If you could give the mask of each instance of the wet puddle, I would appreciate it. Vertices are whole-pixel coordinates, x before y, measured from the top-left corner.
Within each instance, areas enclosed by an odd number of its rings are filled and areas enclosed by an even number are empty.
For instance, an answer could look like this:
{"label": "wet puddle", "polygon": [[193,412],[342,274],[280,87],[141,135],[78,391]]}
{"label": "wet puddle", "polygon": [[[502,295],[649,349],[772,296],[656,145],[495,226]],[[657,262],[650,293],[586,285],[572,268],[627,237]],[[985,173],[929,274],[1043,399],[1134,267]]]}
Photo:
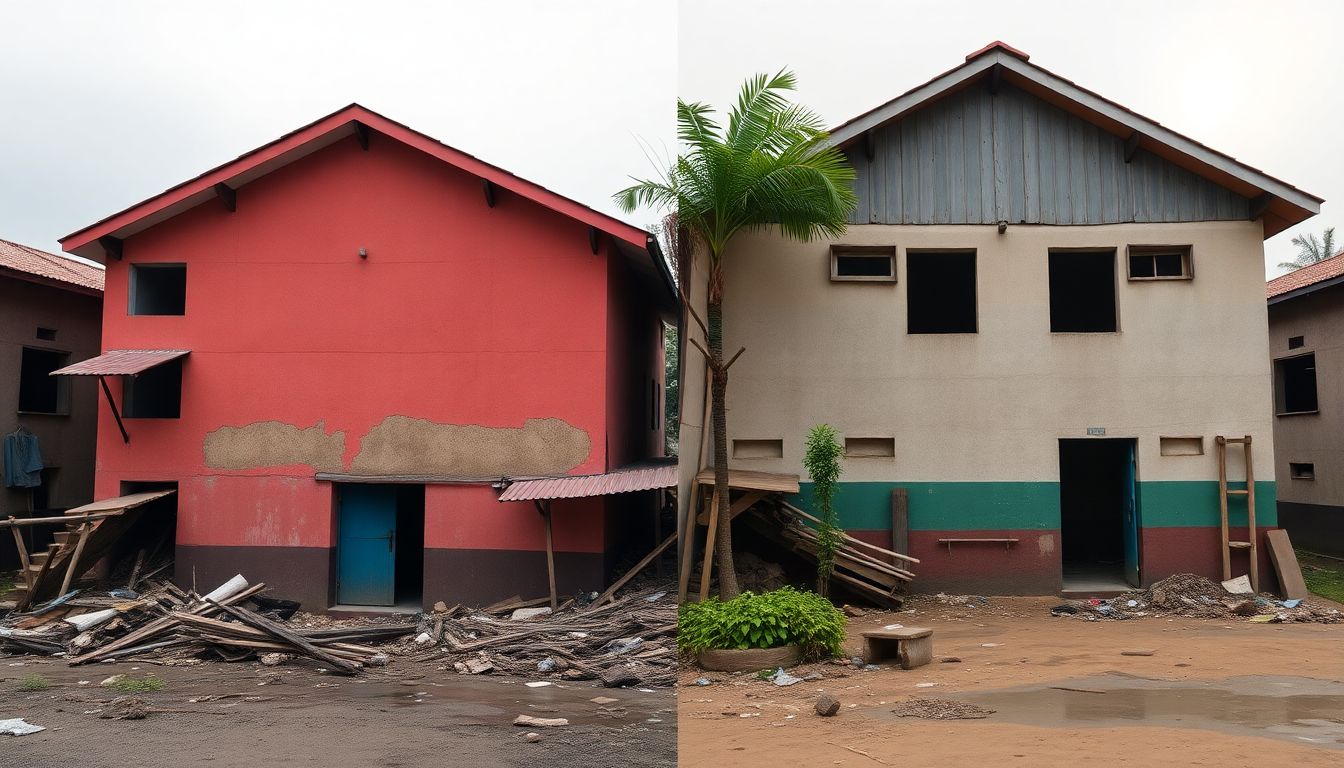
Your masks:
{"label": "wet puddle", "polygon": [[1241,676],[1218,681],[1161,681],[1120,674],[1109,674],[1033,686],[948,696],[997,711],[986,720],[1047,727],[1110,727],[1130,725],[1203,729],[1242,735],[1266,736],[1344,750],[1344,683],[1308,678],[1261,676]]}

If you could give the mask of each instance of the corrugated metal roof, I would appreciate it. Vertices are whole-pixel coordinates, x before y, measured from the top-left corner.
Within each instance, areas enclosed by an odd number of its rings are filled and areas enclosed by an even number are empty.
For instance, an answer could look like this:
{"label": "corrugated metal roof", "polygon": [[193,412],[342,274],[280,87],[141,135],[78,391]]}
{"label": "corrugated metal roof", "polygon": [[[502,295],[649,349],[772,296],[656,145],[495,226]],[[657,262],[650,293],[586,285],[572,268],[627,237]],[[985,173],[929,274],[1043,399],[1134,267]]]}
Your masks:
{"label": "corrugated metal roof", "polygon": [[100,292],[104,289],[104,270],[92,265],[9,241],[0,239],[0,267]]}
{"label": "corrugated metal roof", "polygon": [[1266,286],[1266,298],[1272,298],[1331,279],[1344,275],[1344,250],[1332,257],[1296,270],[1269,281]]}
{"label": "corrugated metal roof", "polygon": [[189,354],[190,350],[111,350],[102,355],[56,370],[50,375],[94,375],[98,376],[121,375],[134,375],[154,367]]}
{"label": "corrugated metal roof", "polygon": [[499,496],[500,502],[603,496],[631,492],[673,487],[678,483],[678,471],[675,462],[632,466],[604,474],[537,479],[517,481],[509,485]]}

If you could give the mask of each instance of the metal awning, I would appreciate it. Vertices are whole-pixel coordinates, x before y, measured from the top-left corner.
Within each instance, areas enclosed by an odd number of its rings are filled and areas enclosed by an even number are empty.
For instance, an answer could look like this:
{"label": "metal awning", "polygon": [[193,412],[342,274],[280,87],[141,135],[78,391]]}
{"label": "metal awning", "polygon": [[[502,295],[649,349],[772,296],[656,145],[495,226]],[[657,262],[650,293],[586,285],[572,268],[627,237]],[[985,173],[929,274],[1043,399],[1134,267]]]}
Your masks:
{"label": "metal awning", "polygon": [[188,355],[191,350],[111,350],[101,355],[54,371],[49,375],[86,376],[136,375],[154,367]]}
{"label": "metal awning", "polygon": [[591,497],[675,487],[678,481],[678,471],[675,462],[636,465],[607,473],[592,475],[524,480],[513,482],[500,494],[499,501],[508,502]]}

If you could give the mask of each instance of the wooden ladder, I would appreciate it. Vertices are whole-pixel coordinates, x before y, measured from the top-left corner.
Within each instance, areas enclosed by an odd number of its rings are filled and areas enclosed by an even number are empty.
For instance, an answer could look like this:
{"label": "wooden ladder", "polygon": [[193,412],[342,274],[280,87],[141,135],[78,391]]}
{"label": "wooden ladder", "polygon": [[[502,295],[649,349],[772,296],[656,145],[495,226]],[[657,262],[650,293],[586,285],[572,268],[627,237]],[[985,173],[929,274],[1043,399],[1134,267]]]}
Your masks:
{"label": "wooden ladder", "polygon": [[[1249,576],[1253,591],[1259,593],[1257,534],[1255,515],[1255,497],[1252,455],[1252,438],[1249,434],[1239,438],[1230,438],[1220,435],[1215,437],[1219,472],[1219,487],[1222,570],[1224,581],[1231,579],[1231,549],[1247,550],[1249,555]],[[1248,541],[1232,541],[1229,537],[1229,525],[1228,508],[1230,496],[1245,497],[1247,503]],[[1239,444],[1243,446],[1245,465],[1246,488],[1242,489],[1228,489],[1227,448],[1228,444]]]}

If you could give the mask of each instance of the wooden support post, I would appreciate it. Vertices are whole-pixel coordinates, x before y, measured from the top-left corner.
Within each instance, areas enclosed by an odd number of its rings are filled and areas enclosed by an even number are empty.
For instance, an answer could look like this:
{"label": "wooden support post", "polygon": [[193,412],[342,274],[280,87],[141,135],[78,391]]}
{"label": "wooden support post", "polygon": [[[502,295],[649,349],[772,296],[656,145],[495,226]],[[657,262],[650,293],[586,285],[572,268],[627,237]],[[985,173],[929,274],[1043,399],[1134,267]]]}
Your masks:
{"label": "wooden support post", "polygon": [[1258,536],[1256,522],[1254,478],[1252,455],[1252,435],[1245,435],[1243,444],[1246,466],[1246,478],[1248,514],[1249,570],[1250,579],[1254,592],[1259,594],[1258,559]]}
{"label": "wooden support post", "polygon": [[1224,581],[1231,579],[1227,490],[1226,445],[1226,437],[1219,435],[1215,438],[1219,476],[1220,530],[1222,574]]}
{"label": "wooden support post", "polygon": [[894,488],[891,492],[892,516],[892,551],[903,554],[909,554],[908,503],[908,488]]}
{"label": "wooden support post", "polygon": [[596,608],[611,598],[617,591],[642,570],[652,561],[664,552],[671,544],[677,540],[677,534],[673,533],[613,584],[589,606],[590,610]]}
{"label": "wooden support post", "polygon": [[78,539],[71,557],[68,562],[67,569],[57,596],[66,594],[78,568],[79,562],[91,525],[90,523],[82,523],[78,530]]}
{"label": "wooden support post", "polygon": [[550,607],[554,612],[558,607],[558,598],[556,582],[556,575],[554,561],[553,532],[550,502],[534,501],[535,505],[544,520]]}
{"label": "wooden support post", "polygon": [[681,554],[678,578],[679,583],[678,598],[679,603],[687,601],[694,545],[696,539],[697,519],[701,495],[698,481],[692,480],[685,522],[683,530],[683,535],[680,539]]}
{"label": "wooden support post", "polygon": [[[20,531],[17,525],[11,525],[11,528],[19,555],[24,581],[31,591],[31,581],[32,575],[29,570],[30,566],[30,562],[27,550]],[[12,515],[10,521],[15,519]]]}
{"label": "wooden support post", "polygon": [[699,595],[702,602],[708,598],[713,565],[715,560],[714,552],[719,513],[719,495],[716,489],[711,495],[711,507],[708,528],[706,535],[706,547],[703,560],[701,582]]}

